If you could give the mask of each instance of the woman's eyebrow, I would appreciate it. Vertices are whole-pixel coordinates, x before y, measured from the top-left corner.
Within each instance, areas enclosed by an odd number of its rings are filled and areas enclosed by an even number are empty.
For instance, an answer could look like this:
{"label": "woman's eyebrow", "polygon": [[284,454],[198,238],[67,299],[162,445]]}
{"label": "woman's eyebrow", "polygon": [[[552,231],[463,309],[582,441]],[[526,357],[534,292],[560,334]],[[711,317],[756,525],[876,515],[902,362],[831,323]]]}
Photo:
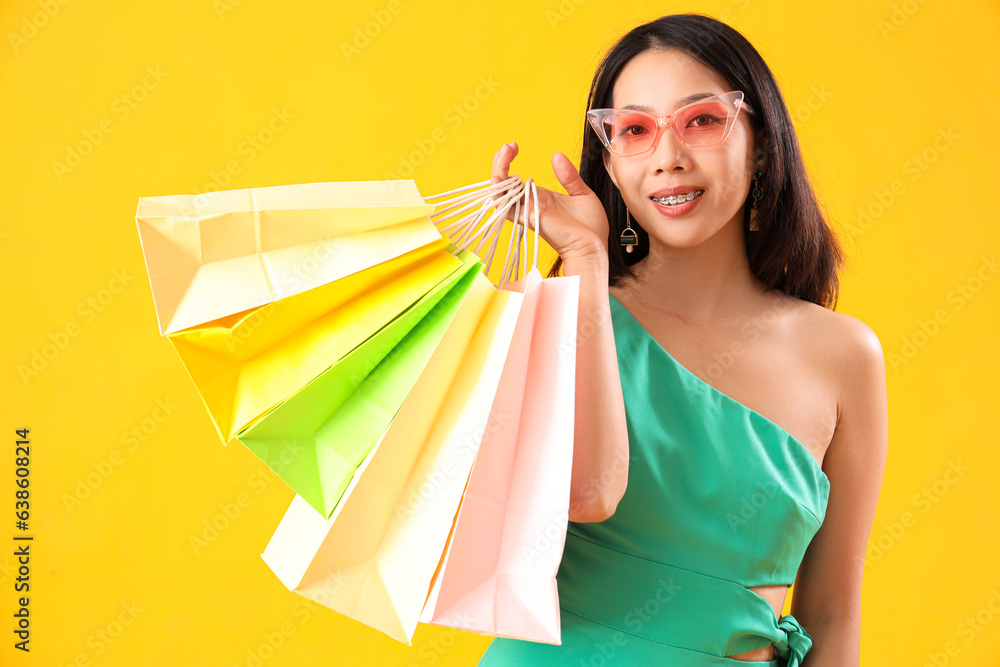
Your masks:
{"label": "woman's eyebrow", "polygon": [[[704,92],[700,93],[696,93],[685,97],[678,101],[676,108],[680,108],[698,100],[703,99],[717,95],[719,93]],[[654,108],[644,105],[627,105],[622,109],[635,110],[651,113],[655,112]]]}

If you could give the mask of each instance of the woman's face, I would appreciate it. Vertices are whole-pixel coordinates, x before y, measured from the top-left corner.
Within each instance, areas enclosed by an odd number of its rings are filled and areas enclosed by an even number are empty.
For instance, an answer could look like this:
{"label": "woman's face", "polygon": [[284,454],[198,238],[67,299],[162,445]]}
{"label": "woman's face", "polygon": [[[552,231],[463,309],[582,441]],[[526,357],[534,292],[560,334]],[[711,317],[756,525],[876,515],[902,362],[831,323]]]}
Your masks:
{"label": "woman's face", "polygon": [[[741,112],[729,136],[723,143],[706,147],[691,147],[681,144],[669,128],[664,127],[657,144],[645,153],[624,157],[604,153],[605,165],[634,219],[650,234],[651,244],[659,243],[672,247],[694,247],[713,237],[723,228],[734,225],[742,235],[742,207],[749,191],[754,168],[752,157],[754,148],[751,127],[746,114]],[[633,58],[622,70],[614,86],[612,106],[620,109],[631,105],[658,116],[667,116],[686,104],[682,99],[704,93],[718,94],[730,90],[726,81],[716,73],[687,55],[675,50],[648,50]],[[677,207],[670,207],[651,198],[663,190],[678,187],[685,193],[703,191],[698,197]]]}

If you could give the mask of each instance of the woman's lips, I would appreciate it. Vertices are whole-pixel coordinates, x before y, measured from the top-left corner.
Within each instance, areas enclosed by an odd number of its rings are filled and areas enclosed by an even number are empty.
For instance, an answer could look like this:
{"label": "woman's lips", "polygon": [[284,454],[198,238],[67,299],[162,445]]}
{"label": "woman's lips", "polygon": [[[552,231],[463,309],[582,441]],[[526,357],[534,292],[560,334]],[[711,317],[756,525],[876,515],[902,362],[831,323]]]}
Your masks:
{"label": "woman's lips", "polygon": [[675,198],[677,199],[684,199],[692,194],[696,195],[681,203],[668,205],[662,201],[656,201],[659,199],[670,201],[674,198],[658,198],[650,197],[650,199],[659,212],[665,215],[672,217],[683,215],[691,211],[700,201],[705,191],[702,188],[688,193],[679,193]]}

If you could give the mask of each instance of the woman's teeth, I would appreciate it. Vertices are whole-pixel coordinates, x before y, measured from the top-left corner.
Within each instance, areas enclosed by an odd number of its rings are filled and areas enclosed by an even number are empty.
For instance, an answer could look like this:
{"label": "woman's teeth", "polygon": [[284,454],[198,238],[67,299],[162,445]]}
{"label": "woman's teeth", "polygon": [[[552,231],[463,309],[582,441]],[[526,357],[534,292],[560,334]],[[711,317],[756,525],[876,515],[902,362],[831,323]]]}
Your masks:
{"label": "woman's teeth", "polygon": [[696,191],[679,195],[673,195],[665,197],[651,197],[652,200],[666,206],[674,206],[679,205],[694,199],[704,193],[704,190],[696,190]]}

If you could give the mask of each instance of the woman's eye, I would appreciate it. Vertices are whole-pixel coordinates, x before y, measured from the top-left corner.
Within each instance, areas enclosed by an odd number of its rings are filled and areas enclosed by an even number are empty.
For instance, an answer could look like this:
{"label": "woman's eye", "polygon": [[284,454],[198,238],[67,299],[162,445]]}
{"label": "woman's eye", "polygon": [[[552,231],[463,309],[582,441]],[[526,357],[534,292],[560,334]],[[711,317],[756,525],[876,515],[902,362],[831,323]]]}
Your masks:
{"label": "woman's eye", "polygon": [[689,126],[694,127],[707,127],[713,124],[722,122],[722,118],[707,114],[702,114],[695,117],[689,122]]}
{"label": "woman's eye", "polygon": [[644,127],[639,125],[632,125],[624,128],[622,134],[632,137],[639,136],[646,131]]}

